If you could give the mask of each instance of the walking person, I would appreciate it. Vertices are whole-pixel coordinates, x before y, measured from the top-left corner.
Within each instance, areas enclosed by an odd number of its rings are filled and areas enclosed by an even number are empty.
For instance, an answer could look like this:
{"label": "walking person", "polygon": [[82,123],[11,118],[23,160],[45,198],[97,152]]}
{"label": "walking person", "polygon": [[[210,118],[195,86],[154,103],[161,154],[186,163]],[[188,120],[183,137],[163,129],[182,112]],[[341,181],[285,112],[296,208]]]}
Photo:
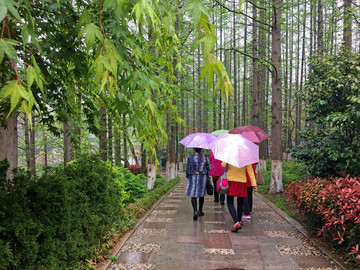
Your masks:
{"label": "walking person", "polygon": [[[193,219],[196,220],[198,219],[198,216],[205,216],[202,210],[204,202],[204,198],[206,189],[206,185],[208,174],[211,169],[211,166],[208,157],[201,153],[202,148],[194,148],[194,154],[187,158],[186,169],[186,177],[188,181],[185,193],[186,195],[191,197],[191,202],[193,209]],[[199,208],[197,208],[197,198],[199,198]]]}
{"label": "walking person", "polygon": [[[246,170],[247,186],[247,198],[244,199],[244,213],[243,218],[250,219],[251,219],[251,215],[253,203],[253,187],[251,184],[251,180],[249,175],[247,171]],[[252,164],[253,172],[254,170],[254,176],[256,180],[256,164]]]}
{"label": "walking person", "polygon": [[[254,187],[254,191],[257,191],[256,180],[254,173],[253,168],[251,164],[240,168],[238,168],[229,164],[227,172],[228,187],[227,198],[227,203],[228,209],[234,221],[234,225],[231,229],[232,232],[236,232],[241,229],[243,224],[242,219],[244,205],[244,201],[247,196],[247,186],[246,173],[247,171],[251,182],[251,186]],[[234,202],[234,197],[237,197],[237,209],[235,209]],[[222,165],[225,169],[227,163],[222,161]]]}
{"label": "walking person", "polygon": [[218,203],[219,201],[219,196],[221,205],[224,205],[225,198],[225,194],[220,194],[220,197],[219,195],[216,188],[217,181],[220,176],[225,172],[225,170],[221,165],[221,161],[217,159],[216,160],[212,151],[210,153],[209,159],[211,167],[210,173],[208,174],[212,176],[214,189],[214,202]]}

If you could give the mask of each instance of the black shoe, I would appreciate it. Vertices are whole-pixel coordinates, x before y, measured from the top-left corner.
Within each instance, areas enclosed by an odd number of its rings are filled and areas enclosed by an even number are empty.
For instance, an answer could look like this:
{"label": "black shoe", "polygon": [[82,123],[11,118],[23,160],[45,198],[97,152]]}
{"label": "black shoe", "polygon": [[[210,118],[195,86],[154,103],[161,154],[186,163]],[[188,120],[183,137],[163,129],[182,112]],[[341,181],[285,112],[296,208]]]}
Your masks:
{"label": "black shoe", "polygon": [[220,201],[215,199],[214,202],[217,203]]}
{"label": "black shoe", "polygon": [[196,221],[198,217],[198,213],[196,210],[193,215],[193,220],[195,220]]}
{"label": "black shoe", "polygon": [[201,211],[199,211],[198,215],[200,216],[204,216],[204,213]]}
{"label": "black shoe", "polygon": [[220,205],[224,205],[225,204],[224,201],[219,202],[222,204]]}

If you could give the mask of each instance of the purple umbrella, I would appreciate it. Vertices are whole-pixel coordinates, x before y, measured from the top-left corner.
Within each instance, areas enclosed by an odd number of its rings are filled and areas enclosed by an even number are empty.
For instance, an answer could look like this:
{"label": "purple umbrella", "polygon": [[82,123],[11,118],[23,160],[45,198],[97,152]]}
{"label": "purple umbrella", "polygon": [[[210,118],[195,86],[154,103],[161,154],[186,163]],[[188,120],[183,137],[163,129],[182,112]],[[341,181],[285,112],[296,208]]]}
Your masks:
{"label": "purple umbrella", "polygon": [[259,146],[239,134],[221,134],[216,141],[213,141],[209,146],[213,153],[215,158],[228,163],[236,167],[240,168],[250,164],[257,163],[259,162]]}
{"label": "purple umbrella", "polygon": [[239,126],[228,132],[231,134],[240,134],[250,141],[259,143],[269,138],[271,138],[270,135],[260,128],[256,126]]}
{"label": "purple umbrella", "polygon": [[207,133],[192,133],[187,136],[180,141],[178,142],[184,145],[185,147],[190,148],[198,148],[209,149],[209,144],[217,139],[218,138],[214,135]]}

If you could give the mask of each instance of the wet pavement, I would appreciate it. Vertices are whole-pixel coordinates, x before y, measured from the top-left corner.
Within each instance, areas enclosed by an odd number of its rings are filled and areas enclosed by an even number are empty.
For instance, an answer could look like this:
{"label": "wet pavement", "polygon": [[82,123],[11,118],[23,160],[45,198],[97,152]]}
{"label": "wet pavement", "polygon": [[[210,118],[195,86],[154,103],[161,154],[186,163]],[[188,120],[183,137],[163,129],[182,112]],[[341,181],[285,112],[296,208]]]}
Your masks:
{"label": "wet pavement", "polygon": [[276,209],[272,204],[261,196],[255,193],[254,199],[253,214],[251,219],[243,219],[244,223],[243,228],[234,234],[229,229],[234,225],[226,205],[213,202],[213,196],[206,195],[203,210],[205,215],[194,221],[192,217],[192,209],[190,198],[184,195],[187,181],[182,174],[182,180],[172,191],[150,210],[148,215],[139,222],[136,229],[128,233],[116,252],[116,261],[109,264],[106,270],[125,269],[159,269],[164,270],[191,269],[239,269],[257,270],[268,269],[309,269],[313,270],[338,269],[347,269],[331,260],[318,248],[301,232],[302,229],[280,210]]}

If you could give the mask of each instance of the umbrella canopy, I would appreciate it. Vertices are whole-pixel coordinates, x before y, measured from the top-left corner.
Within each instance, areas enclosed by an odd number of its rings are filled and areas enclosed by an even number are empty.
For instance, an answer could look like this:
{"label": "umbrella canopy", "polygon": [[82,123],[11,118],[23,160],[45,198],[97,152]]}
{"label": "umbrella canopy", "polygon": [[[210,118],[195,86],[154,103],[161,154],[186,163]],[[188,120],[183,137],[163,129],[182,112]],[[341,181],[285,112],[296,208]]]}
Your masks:
{"label": "umbrella canopy", "polygon": [[209,146],[213,153],[215,158],[228,163],[236,167],[240,168],[247,165],[259,162],[259,146],[255,144],[239,134],[223,134],[218,137],[218,139],[212,142]]}
{"label": "umbrella canopy", "polygon": [[214,135],[207,133],[194,133],[190,134],[178,142],[184,145],[185,147],[190,148],[198,148],[209,149],[209,144],[217,139],[218,138]]}
{"label": "umbrella canopy", "polygon": [[263,130],[260,128],[256,126],[239,126],[228,132],[231,134],[240,134],[249,140],[253,142],[255,142],[259,143],[269,138],[271,138],[268,133],[267,133]]}
{"label": "umbrella canopy", "polygon": [[210,133],[216,136],[218,136],[222,134],[230,132],[228,131],[230,130],[226,130],[220,129],[221,130],[216,130]]}

